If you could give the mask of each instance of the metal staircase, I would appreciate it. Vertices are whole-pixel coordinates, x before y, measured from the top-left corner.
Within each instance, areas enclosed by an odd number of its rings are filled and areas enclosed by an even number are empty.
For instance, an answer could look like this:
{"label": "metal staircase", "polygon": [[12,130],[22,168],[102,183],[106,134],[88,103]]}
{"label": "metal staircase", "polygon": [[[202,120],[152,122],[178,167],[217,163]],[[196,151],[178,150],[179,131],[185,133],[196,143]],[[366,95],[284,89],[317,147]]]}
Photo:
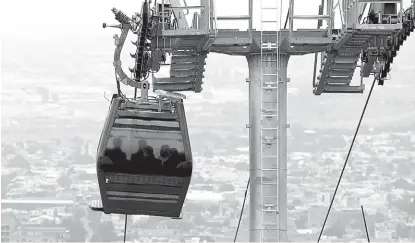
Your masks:
{"label": "metal staircase", "polygon": [[[261,0],[261,26],[260,39],[261,51],[260,55],[261,67],[261,76],[260,80],[261,90],[260,98],[261,110],[261,127],[260,138],[261,142],[260,153],[260,157],[261,161],[260,166],[260,190],[262,214],[261,215],[261,242],[277,242],[280,240],[279,233],[279,215],[278,196],[279,172],[277,164],[278,160],[278,112],[278,105],[279,101],[278,90],[280,58],[279,52],[280,44],[280,21],[281,10],[279,4],[280,0]],[[265,24],[274,26],[272,31],[264,31]],[[265,16],[271,16],[277,19],[269,20],[263,20]],[[271,38],[277,42],[270,42]],[[271,6],[264,4],[272,4]]]}
{"label": "metal staircase", "polygon": [[[372,9],[372,3],[380,2],[377,0],[345,0],[346,2],[344,11],[346,23],[344,24],[341,36],[335,40],[329,52],[325,53],[321,63],[320,75],[317,78],[318,82],[314,86],[313,94],[318,95],[325,93],[363,93],[365,87],[363,83],[363,77],[367,77],[376,70],[373,65],[380,54],[368,55],[368,61],[362,65],[361,77],[360,84],[356,86],[351,86],[350,84],[362,52],[362,50],[373,48],[377,53],[379,48],[387,49],[386,40],[388,37],[393,36],[402,31],[402,18],[397,18],[392,21],[393,14],[389,16],[389,22],[373,23],[368,24],[363,20],[361,24],[361,17],[356,14],[361,12],[363,4],[370,3],[369,8]],[[394,2],[401,3],[401,0],[386,0],[383,2]],[[378,18],[385,22],[383,18]]]}
{"label": "metal staircase", "polygon": [[202,80],[205,76],[203,74],[205,70],[204,65],[206,64],[205,60],[207,57],[207,52],[199,53],[194,50],[174,50],[172,53],[170,71],[170,77],[164,78],[154,78],[153,83],[154,89],[158,90],[173,91],[193,91],[197,93],[202,91],[201,85],[203,84]]}
{"label": "metal staircase", "polygon": [[358,86],[350,86],[351,81],[357,66],[357,63],[360,57],[361,50],[366,47],[371,37],[370,35],[363,36],[359,35],[348,37],[341,37],[349,39],[344,43],[341,46],[336,52],[335,50],[325,54],[321,64],[320,74],[317,78],[318,81],[313,91],[315,95],[319,95],[322,93],[363,93],[364,89],[364,84],[362,83]]}
{"label": "metal staircase", "polygon": [[[205,61],[207,57],[208,51],[211,45],[217,36],[216,21],[216,17],[213,4],[214,0],[201,0],[201,6],[195,6],[173,7],[163,1],[160,8],[160,13],[162,21],[161,35],[166,39],[175,41],[171,49],[171,54],[170,77],[162,78],[153,77],[153,86],[154,90],[176,91],[193,91],[197,93],[202,92],[202,81],[203,77]],[[193,22],[190,28],[184,28],[168,29],[173,25],[165,23],[169,18],[164,16],[171,16],[171,11],[179,9],[198,9],[202,9],[201,14],[195,13],[193,17]]]}

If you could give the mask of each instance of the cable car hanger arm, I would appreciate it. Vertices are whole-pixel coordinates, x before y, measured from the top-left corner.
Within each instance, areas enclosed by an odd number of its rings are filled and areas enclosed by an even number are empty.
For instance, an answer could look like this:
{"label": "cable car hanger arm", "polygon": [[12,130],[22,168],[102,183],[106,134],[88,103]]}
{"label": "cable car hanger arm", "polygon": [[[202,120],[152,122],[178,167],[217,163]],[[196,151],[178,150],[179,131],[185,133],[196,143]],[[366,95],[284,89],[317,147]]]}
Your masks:
{"label": "cable car hanger arm", "polygon": [[117,9],[113,8],[112,10],[116,16],[116,20],[120,21],[120,25],[116,25],[110,26],[105,23],[103,24],[103,28],[110,27],[122,29],[120,38],[117,34],[114,35],[115,43],[116,47],[114,53],[114,60],[113,64],[115,69],[117,81],[121,82],[125,85],[141,89],[141,83],[136,81],[132,79],[127,76],[122,68],[121,63],[120,57],[122,49],[129,31],[130,30],[134,31],[134,26],[129,18],[123,13]]}

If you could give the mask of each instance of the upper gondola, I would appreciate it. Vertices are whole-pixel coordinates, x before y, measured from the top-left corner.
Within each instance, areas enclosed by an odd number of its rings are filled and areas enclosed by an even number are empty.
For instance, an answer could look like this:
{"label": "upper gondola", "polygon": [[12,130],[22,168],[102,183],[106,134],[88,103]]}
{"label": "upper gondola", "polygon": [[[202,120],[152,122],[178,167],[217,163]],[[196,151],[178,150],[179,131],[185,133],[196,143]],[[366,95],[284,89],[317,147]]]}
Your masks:
{"label": "upper gondola", "polygon": [[107,214],[112,213],[134,215],[146,215],[179,218],[191,179],[192,169],[192,156],[184,109],[182,101],[172,102],[166,99],[161,100],[151,99],[147,102],[131,101],[114,94],[111,103],[110,108],[98,146],[97,157],[97,172],[102,202],[102,211]]}

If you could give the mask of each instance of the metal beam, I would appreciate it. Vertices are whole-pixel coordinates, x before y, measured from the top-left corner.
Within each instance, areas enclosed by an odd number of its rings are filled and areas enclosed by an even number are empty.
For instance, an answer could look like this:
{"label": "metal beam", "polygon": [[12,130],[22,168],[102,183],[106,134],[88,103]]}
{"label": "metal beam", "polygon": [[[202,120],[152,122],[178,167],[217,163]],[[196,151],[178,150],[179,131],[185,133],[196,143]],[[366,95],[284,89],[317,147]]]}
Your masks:
{"label": "metal beam", "polygon": [[219,16],[218,15],[217,20],[249,20],[252,18],[248,15],[240,15],[238,16]]}
{"label": "metal beam", "polygon": [[294,19],[328,19],[332,18],[328,15],[295,15],[291,17]]}

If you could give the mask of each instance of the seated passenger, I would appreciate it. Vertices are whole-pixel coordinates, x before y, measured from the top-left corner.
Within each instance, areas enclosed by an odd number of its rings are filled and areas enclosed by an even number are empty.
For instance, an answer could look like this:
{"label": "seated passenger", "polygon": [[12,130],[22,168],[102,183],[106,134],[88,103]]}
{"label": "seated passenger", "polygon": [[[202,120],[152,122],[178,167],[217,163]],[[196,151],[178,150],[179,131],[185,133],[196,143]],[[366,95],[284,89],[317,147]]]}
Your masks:
{"label": "seated passenger", "polygon": [[144,157],[141,164],[142,172],[145,173],[157,174],[161,172],[162,164],[161,160],[155,158],[153,148],[150,146],[146,146],[143,151],[144,153]]}
{"label": "seated passenger", "polygon": [[184,153],[180,153],[179,156],[179,160],[180,162],[178,166],[177,165],[177,169],[179,172],[179,176],[190,176],[192,171],[192,162],[190,161],[186,161],[185,155]]}
{"label": "seated passenger", "polygon": [[111,166],[115,171],[119,171],[120,172],[124,170],[127,165],[126,153],[121,150],[122,142],[121,138],[115,138],[113,141],[113,148],[109,149],[107,148],[104,154],[104,155],[110,159],[113,165]]}
{"label": "seated passenger", "polygon": [[163,164],[163,171],[165,175],[172,175],[176,174],[177,166],[179,165],[180,161],[180,159],[178,151],[176,148],[171,148],[169,151],[169,157]]}
{"label": "seated passenger", "polygon": [[138,143],[138,148],[137,152],[131,155],[131,157],[130,161],[132,162],[134,168],[140,168],[140,164],[141,164],[144,158],[144,148],[147,147],[147,142],[144,140],[139,140]]}
{"label": "seated passenger", "polygon": [[162,145],[160,149],[160,154],[159,158],[161,161],[163,165],[164,163],[169,157],[169,152],[170,148],[169,145]]}

